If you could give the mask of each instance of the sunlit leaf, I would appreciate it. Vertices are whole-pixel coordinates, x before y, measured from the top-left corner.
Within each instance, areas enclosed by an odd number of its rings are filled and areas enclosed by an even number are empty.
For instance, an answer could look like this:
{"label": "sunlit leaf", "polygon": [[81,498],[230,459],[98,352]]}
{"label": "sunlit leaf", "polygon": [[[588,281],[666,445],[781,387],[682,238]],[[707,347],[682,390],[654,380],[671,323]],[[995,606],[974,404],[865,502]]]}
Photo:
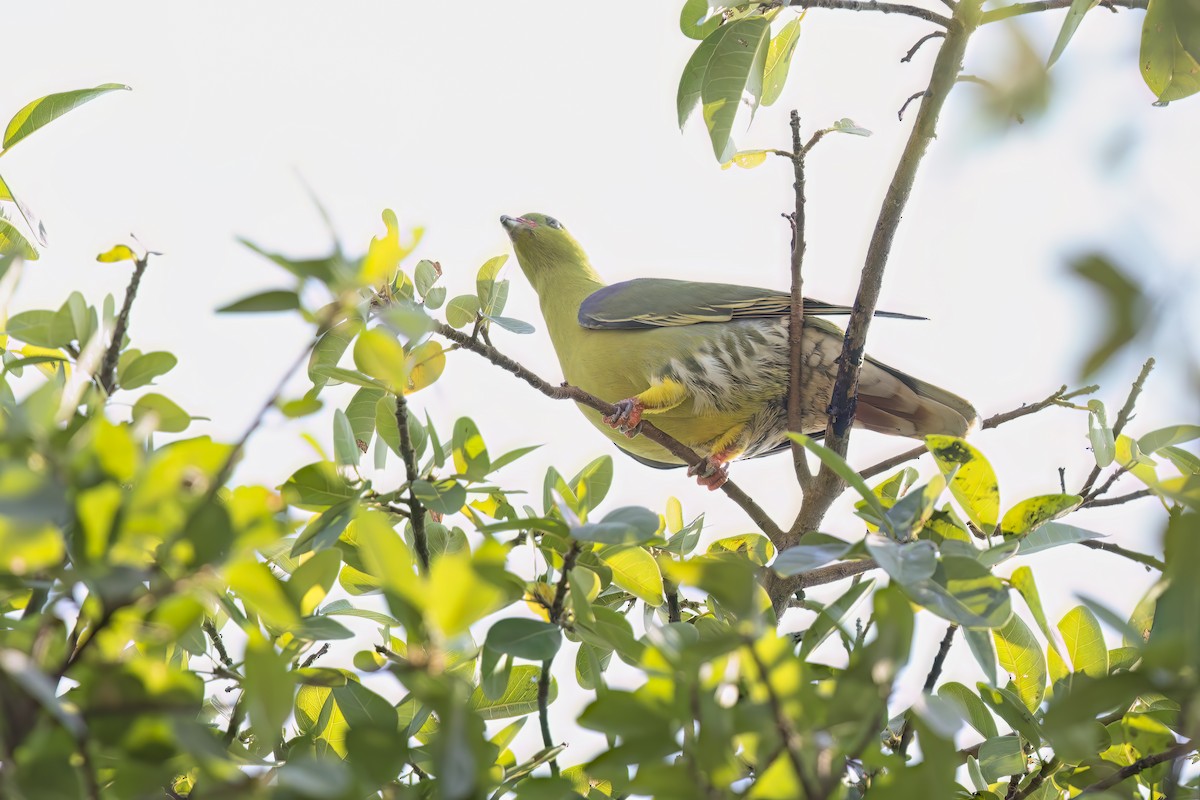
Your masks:
{"label": "sunlit leaf", "polygon": [[1043,525],[1064,515],[1077,508],[1082,501],[1080,496],[1068,494],[1057,494],[1037,496],[1021,501],[1006,512],[1000,524],[1000,533],[1006,537],[1024,536],[1036,530]]}
{"label": "sunlit leaf", "polygon": [[1115,442],[1113,432],[1107,421],[1106,409],[1101,401],[1094,399],[1088,402],[1089,414],[1089,429],[1088,434],[1096,464],[1100,469],[1109,466],[1115,458]]}
{"label": "sunlit leaf", "polygon": [[289,290],[270,290],[251,295],[216,309],[218,313],[252,313],[273,312],[294,310],[300,308],[300,300],[296,292]]}
{"label": "sunlit leaf", "polygon": [[926,436],[926,444],[944,476],[948,478],[950,491],[973,523],[988,534],[992,533],[999,518],[1000,510],[1000,496],[995,472],[983,454],[971,444],[960,438],[948,436]]}
{"label": "sunlit leaf", "polygon": [[167,373],[177,365],[177,358],[171,353],[163,351],[158,351],[140,355],[127,364],[121,364],[118,373],[118,382],[123,389],[132,389],[150,384],[153,379]]}
{"label": "sunlit leaf", "polygon": [[0,202],[5,201],[13,202],[17,207],[37,242],[44,247],[47,243],[45,227],[30,208],[19,197],[15,196],[10,187],[4,179],[0,176]]}
{"label": "sunlit leaf", "polygon": [[0,256],[7,255],[17,255],[29,261],[33,261],[39,258],[38,252],[28,241],[20,231],[7,220],[0,216]]}
{"label": "sunlit leaf", "polygon": [[939,696],[955,704],[959,709],[964,719],[981,735],[986,739],[990,739],[998,735],[998,730],[993,717],[976,693],[961,683],[953,682],[948,682],[939,687],[937,692]]}
{"label": "sunlit leaf", "polygon": [[160,394],[150,393],[142,396],[135,402],[132,411],[132,416],[136,425],[143,419],[153,416],[155,429],[167,433],[176,433],[184,431],[191,422],[191,416],[170,399]]}
{"label": "sunlit leaf", "polygon": [[650,605],[656,607],[661,606],[665,600],[661,572],[656,560],[642,547],[625,545],[605,547],[599,554],[602,561],[612,570],[614,583]]}
{"label": "sunlit leaf", "polygon": [[557,625],[542,621],[520,618],[510,618],[497,621],[488,631],[486,646],[498,652],[529,660],[544,661],[553,658],[561,645],[562,635]]}
{"label": "sunlit leaf", "polygon": [[115,90],[130,90],[129,86],[110,82],[93,88],[50,94],[29,103],[10,120],[6,128],[2,145],[6,149],[11,148],[14,144],[64,114],[96,97]]}
{"label": "sunlit leaf", "polygon": [[405,390],[406,394],[415,392],[427,387],[435,382],[443,373],[446,363],[445,350],[440,343],[430,340],[416,347],[408,354],[406,368],[408,375]]}
{"label": "sunlit leaf", "polygon": [[702,40],[708,36],[723,21],[722,13],[713,13],[708,0],[686,0],[680,15],[680,29],[683,35],[691,39]]}
{"label": "sunlit leaf", "polygon": [[1004,626],[993,630],[997,653],[1001,667],[1009,673],[1021,700],[1030,711],[1036,710],[1044,697],[1047,681],[1047,666],[1039,643],[1024,621],[1014,613]]}
{"label": "sunlit leaf", "polygon": [[[484,695],[481,687],[477,687],[472,694],[468,706],[486,720],[502,719],[534,713],[538,710],[537,696],[540,667],[528,665],[520,665],[513,668],[509,676],[507,686],[497,699],[491,700]],[[557,696],[557,682],[552,678],[547,702],[553,702]]]}
{"label": "sunlit leaf", "polygon": [[1200,91],[1200,10],[1186,0],[1150,0],[1143,23],[1139,64],[1146,84],[1162,103],[1182,99]]}
{"label": "sunlit leaf", "polygon": [[801,19],[797,18],[786,23],[780,31],[770,42],[764,66],[763,85],[761,103],[765,106],[771,106],[780,96],[787,78],[790,64],[801,31]]}
{"label": "sunlit leaf", "polygon": [[479,301],[475,295],[460,295],[450,300],[445,311],[447,323],[455,328],[461,328],[474,322],[479,312]]}

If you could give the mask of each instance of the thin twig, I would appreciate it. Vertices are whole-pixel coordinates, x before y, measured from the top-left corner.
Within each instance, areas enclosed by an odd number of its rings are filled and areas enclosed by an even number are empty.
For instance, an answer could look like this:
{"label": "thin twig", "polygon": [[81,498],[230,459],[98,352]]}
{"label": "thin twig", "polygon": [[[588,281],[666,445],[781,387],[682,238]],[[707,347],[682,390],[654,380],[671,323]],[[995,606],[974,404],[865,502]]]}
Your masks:
{"label": "thin twig", "polygon": [[217,652],[221,663],[228,669],[232,671],[236,669],[235,664],[228,652],[224,644],[222,635],[220,634],[211,618],[206,618],[202,624],[202,629],[209,638]]}
{"label": "thin twig", "polygon": [[945,31],[936,31],[922,37],[910,48],[906,54],[900,61],[900,63],[909,63],[921,47],[925,43],[935,38],[945,38]]}
{"label": "thin twig", "polygon": [[111,395],[116,389],[117,367],[123,340],[127,331],[133,302],[136,296],[143,275],[148,265],[149,253],[135,261],[135,267],[126,291],[122,308],[116,319],[111,341],[103,359],[100,371],[100,382],[106,394]]}
{"label": "thin twig", "polygon": [[1077,543],[1089,548],[1112,553],[1160,571],[1165,571],[1165,563],[1152,556],[1127,549],[1113,543],[1094,540],[1085,540]]}
{"label": "thin twig", "polygon": [[1149,755],[1142,758],[1099,781],[1086,787],[1076,797],[1100,792],[1112,787],[1135,775],[1160,763],[1179,758],[1196,749],[1197,745],[1196,740],[1189,740],[1159,753]]}
{"label": "thin twig", "polygon": [[425,527],[425,509],[416,495],[414,485],[419,476],[414,448],[408,426],[408,414],[407,403],[402,392],[396,394],[395,415],[398,426],[402,460],[404,462],[408,487],[408,503],[411,515],[410,521],[413,529],[415,547],[423,572],[428,573],[430,566],[430,558]]}
{"label": "thin twig", "polygon": [[[798,111],[792,110],[790,117],[793,154],[795,205],[791,218],[792,248],[790,264],[791,292],[789,319],[789,362],[790,366],[787,403],[788,431],[804,434],[801,401],[801,392],[804,385],[803,330],[804,322],[802,265],[806,248],[805,231],[805,150],[801,143],[800,120]],[[791,449],[797,482],[803,491],[807,492],[813,480],[804,445],[792,440]]]}
{"label": "thin twig", "polygon": [[330,648],[329,642],[324,642],[321,647],[310,655],[301,663],[300,668],[303,669],[311,667],[317,659],[328,652]]}
{"label": "thin twig", "polygon": [[788,5],[792,7],[832,9],[858,11],[870,11],[888,14],[893,13],[907,15],[946,27],[952,24],[949,18],[926,9],[910,5],[885,2],[879,2],[875,0],[790,0]]}
{"label": "thin twig", "polygon": [[564,556],[560,576],[549,612],[550,622],[561,625],[564,607],[569,585],[569,575],[581,550],[581,544],[575,540]]}
{"label": "thin twig", "polygon": [[[473,352],[514,375],[545,395],[554,399],[570,399],[608,416],[617,412],[615,406],[575,387],[567,385],[554,386],[514,360],[490,346],[472,340],[466,335],[443,323],[438,323],[434,329],[438,334]],[[778,547],[784,538],[784,533],[759,505],[737,485],[730,479],[720,489],[745,512],[759,529]],[[694,466],[703,463],[703,459],[688,447],[662,431],[644,418],[640,424],[640,435],[659,445],[688,465]]]}
{"label": "thin twig", "polygon": [[[1071,6],[1071,0],[1038,0],[1034,2],[1019,3],[1012,5],[990,10],[983,14],[981,24],[988,24],[1021,15],[1059,9],[1064,9]],[[1146,9],[1148,0],[1112,0],[1104,4],[1112,10],[1116,7],[1121,7],[1129,9]]]}
{"label": "thin twig", "polygon": [[[549,725],[548,712],[549,693],[551,678],[551,669],[553,657],[542,662],[537,689],[537,701],[541,734],[544,747],[549,748],[555,747]],[[550,764],[551,774],[558,777],[559,771],[556,759],[551,759]]]}
{"label": "thin twig", "polygon": [[1119,505],[1143,498],[1153,496],[1152,490],[1148,489],[1143,489],[1123,495],[1111,498],[1097,498],[1086,505],[1089,507],[1098,507]]}
{"label": "thin twig", "polygon": [[921,90],[923,91],[916,92],[909,96],[898,111],[897,113],[898,121],[903,121],[903,116],[910,104],[917,100],[928,96],[928,90]]}
{"label": "thin twig", "polygon": [[[1095,391],[1098,387],[1090,386],[1069,392],[1064,384],[1060,389],[1043,400],[1033,404],[1023,405],[1011,411],[993,415],[982,422],[980,430],[992,429],[1013,420],[1039,412],[1051,406],[1059,405],[1074,397]],[[859,472],[864,480],[891,469],[898,465],[919,457],[928,451],[924,444],[877,463]]]}
{"label": "thin twig", "polygon": [[[1132,385],[1129,393],[1113,424],[1112,430],[1114,439],[1120,436],[1129,420],[1131,419],[1137,399],[1140,394],[1149,375],[1155,365],[1155,359],[1151,357],[1144,363],[1138,376]],[[1093,468],[1078,495],[1086,496],[1092,489],[1101,472],[1101,468],[1097,465]],[[1103,494],[1102,490],[1096,494]]]}
{"label": "thin twig", "polygon": [[[948,627],[933,661],[923,688],[923,693],[928,695],[932,693],[941,674],[956,632],[959,626],[952,622]],[[901,734],[897,752],[901,757],[905,756],[912,739],[915,730],[911,723],[911,708],[906,715]]]}

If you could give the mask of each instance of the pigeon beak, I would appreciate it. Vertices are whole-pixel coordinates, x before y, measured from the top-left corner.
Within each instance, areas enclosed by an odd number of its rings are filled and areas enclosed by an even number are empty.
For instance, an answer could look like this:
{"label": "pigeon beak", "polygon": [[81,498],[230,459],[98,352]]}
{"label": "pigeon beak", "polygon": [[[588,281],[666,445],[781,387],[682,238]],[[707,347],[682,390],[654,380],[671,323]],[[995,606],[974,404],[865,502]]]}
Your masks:
{"label": "pigeon beak", "polygon": [[533,229],[537,224],[523,217],[512,217],[504,215],[500,217],[500,224],[512,235],[517,231],[523,229]]}

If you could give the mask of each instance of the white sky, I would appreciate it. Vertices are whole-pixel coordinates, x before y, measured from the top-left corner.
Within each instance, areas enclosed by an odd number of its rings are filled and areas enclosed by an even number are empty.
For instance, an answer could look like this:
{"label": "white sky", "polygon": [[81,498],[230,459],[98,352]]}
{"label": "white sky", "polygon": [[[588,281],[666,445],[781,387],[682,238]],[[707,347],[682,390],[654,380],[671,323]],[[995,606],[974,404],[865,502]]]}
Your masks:
{"label": "white sky", "polygon": [[[192,430],[236,438],[304,341],[304,328],[285,316],[217,317],[213,308],[254,291],[285,285],[283,272],[233,242],[237,234],[297,256],[324,251],[328,237],[297,176],[303,175],[330,210],[350,251],[363,250],[390,206],[405,226],[427,226],[419,256],[441,261],[451,295],[473,290],[475,269],[509,247],[497,216],[542,210],[565,221],[609,281],[648,275],[785,286],[791,182],[782,158],[752,171],[718,169],[699,122],[680,135],[673,106],[678,77],[694,44],[677,33],[678,2],[637,4],[636,12],[583,4],[520,2],[463,5],[362,3],[338,14],[317,2],[166,4],[147,0],[110,5],[45,0],[7,8],[9,77],[0,88],[0,118],[47,93],[119,81],[135,89],[95,100],[22,143],[0,163],[0,173],[46,223],[52,241],[40,261],[29,265],[13,309],[58,305],[75,288],[94,302],[125,289],[127,268],[95,263],[94,256],[132,233],[165,255],[152,262],[132,317],[133,346],[174,351],[182,362],[158,387],[194,414],[213,418]],[[1200,100],[1155,109],[1135,65],[1142,13],[1090,13],[1054,74],[1051,115],[1001,132],[979,118],[981,87],[963,84],[953,92],[896,241],[880,307],[930,316],[930,323],[876,322],[868,348],[878,358],[971,398],[984,416],[1040,399],[1068,381],[1103,323],[1103,306],[1063,272],[1066,257],[1093,248],[1110,249],[1185,307],[1196,302],[1195,186],[1200,185],[1200,163],[1193,155]],[[903,99],[924,87],[936,47],[928,44],[910,65],[898,60],[931,26],[906,18],[814,10],[808,15],[784,97],[737,138],[743,148],[787,146],[786,110],[798,106],[808,131],[847,116],[876,133],[871,139],[831,135],[809,157],[806,291],[826,301],[850,302],[878,206],[912,121],[895,119]],[[468,354],[453,354],[444,380],[413,398],[446,432],[461,413],[477,420],[493,454],[534,441],[547,445],[508,470],[539,499],[542,471],[552,463],[568,474],[611,448],[569,405],[548,400]],[[1085,415],[1055,410],[973,438],[998,470],[1005,508],[1029,495],[1058,491],[1058,466],[1076,489],[1090,467]],[[1032,561],[1049,617],[1056,621],[1082,592],[1129,610],[1152,576],[1112,556],[1074,546]],[[1100,377],[1113,415],[1146,352],[1161,361],[1130,431],[1135,434],[1197,415],[1178,372],[1182,342],[1198,340],[1179,326],[1180,314],[1153,348],[1143,345]],[[668,493],[682,498],[686,516],[706,511],[714,538],[753,530],[735,506],[686,482],[619,457],[607,508],[639,503],[660,510]],[[276,486],[313,455],[298,433],[331,439],[327,414],[293,424],[273,416],[250,448],[238,478]],[[513,261],[508,315],[532,321],[540,332],[527,338],[496,332],[496,345],[553,381],[560,376],[531,291]],[[732,474],[782,520],[800,503],[786,457],[739,464]],[[1156,549],[1162,514],[1145,502],[1074,518],[1133,548]],[[965,71],[998,80],[1014,39],[1001,25],[977,35]],[[944,625],[924,624],[905,698],[920,684]],[[851,460],[865,465],[911,444],[860,433]],[[1021,21],[1038,53],[1049,53],[1062,13]],[[957,645],[946,678],[972,683],[980,677],[965,648]],[[824,530],[848,538],[862,535],[845,502]],[[565,733],[571,703],[559,702],[555,729]]]}

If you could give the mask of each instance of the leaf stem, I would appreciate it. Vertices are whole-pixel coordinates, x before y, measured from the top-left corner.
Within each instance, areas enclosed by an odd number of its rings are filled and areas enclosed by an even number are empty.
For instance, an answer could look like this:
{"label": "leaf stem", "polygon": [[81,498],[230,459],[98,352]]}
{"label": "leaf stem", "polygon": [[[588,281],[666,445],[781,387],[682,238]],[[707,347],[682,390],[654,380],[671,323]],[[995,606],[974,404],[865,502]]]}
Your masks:
{"label": "leaf stem", "polygon": [[[801,394],[804,383],[803,333],[804,319],[802,266],[806,248],[805,231],[805,158],[806,148],[802,145],[799,112],[792,109],[790,117],[792,140],[792,160],[794,175],[795,208],[790,218],[792,233],[792,249],[790,262],[791,290],[789,317],[789,378],[787,402],[787,415],[788,431],[804,434],[801,401]],[[791,449],[797,482],[806,493],[813,479],[804,446],[793,439]]]}

